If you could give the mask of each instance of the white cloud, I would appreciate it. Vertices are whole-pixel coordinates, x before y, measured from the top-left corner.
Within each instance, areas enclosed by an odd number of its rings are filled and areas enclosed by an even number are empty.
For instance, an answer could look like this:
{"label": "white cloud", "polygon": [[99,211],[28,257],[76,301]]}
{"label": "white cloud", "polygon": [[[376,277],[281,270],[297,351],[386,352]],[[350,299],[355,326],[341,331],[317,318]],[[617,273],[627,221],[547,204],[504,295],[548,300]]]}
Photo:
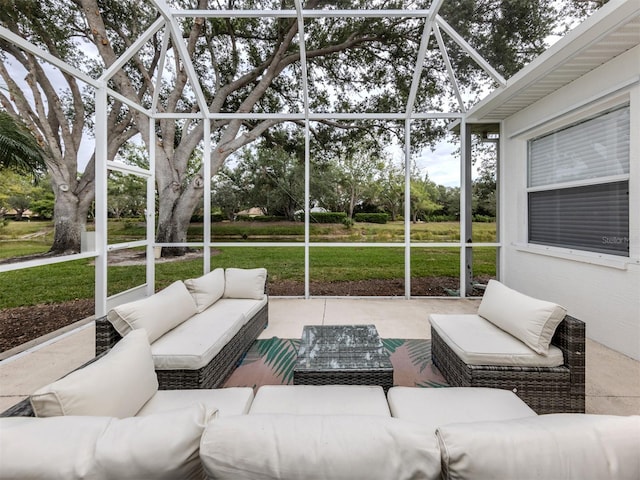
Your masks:
{"label": "white cloud", "polygon": [[456,154],[457,146],[444,141],[437,144],[434,150],[428,148],[423,150],[416,159],[416,164],[422,176],[427,172],[430,179],[437,184],[452,187],[460,185],[460,167],[459,154]]}

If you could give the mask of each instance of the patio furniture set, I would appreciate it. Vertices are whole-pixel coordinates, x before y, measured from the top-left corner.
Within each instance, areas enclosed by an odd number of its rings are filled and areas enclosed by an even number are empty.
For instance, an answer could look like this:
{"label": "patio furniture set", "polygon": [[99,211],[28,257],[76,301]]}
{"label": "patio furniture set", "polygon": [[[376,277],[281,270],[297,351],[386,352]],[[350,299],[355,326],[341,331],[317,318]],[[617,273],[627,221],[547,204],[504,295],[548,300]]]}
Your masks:
{"label": "patio furniture set", "polygon": [[[477,315],[447,316],[432,315],[433,359],[453,387],[444,389],[390,386],[393,371],[374,326],[305,327],[292,385],[265,386],[258,388],[217,388],[259,333],[251,324],[267,325],[266,270],[216,270],[198,279],[177,283],[150,297],[114,308],[96,331],[100,355],[90,363],[34,393],[29,400],[4,413],[0,422],[0,478],[284,478],[357,478],[378,479],[427,478],[640,478],[640,416],[584,415],[584,325],[556,305],[527,297],[496,282],[489,284]],[[480,358],[489,363],[484,368],[467,364]],[[229,343],[235,343],[231,354],[221,354]],[[542,356],[533,367],[527,355]],[[209,340],[213,328],[218,328],[216,342]],[[153,322],[168,316],[162,326]]]}

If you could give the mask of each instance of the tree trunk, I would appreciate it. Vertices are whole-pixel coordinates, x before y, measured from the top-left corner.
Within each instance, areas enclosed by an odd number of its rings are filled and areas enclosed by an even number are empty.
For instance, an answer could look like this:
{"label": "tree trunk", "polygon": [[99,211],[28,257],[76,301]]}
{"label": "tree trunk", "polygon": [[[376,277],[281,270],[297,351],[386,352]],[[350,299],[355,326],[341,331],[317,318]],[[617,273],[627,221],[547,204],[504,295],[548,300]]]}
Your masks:
{"label": "tree trunk", "polygon": [[[163,189],[159,197],[158,214],[158,218],[156,232],[156,243],[186,243],[188,229],[192,215],[197,205],[201,202],[203,191],[198,182],[193,182],[184,191],[180,191],[180,187],[174,183]],[[188,251],[188,247],[164,247],[162,250],[162,256],[182,256]]]}
{"label": "tree trunk", "polygon": [[82,203],[74,193],[68,191],[64,193],[58,189],[54,206],[54,240],[50,252],[60,254],[66,254],[79,253],[81,250],[81,234],[86,229],[87,217],[88,212],[86,208],[81,208]]}

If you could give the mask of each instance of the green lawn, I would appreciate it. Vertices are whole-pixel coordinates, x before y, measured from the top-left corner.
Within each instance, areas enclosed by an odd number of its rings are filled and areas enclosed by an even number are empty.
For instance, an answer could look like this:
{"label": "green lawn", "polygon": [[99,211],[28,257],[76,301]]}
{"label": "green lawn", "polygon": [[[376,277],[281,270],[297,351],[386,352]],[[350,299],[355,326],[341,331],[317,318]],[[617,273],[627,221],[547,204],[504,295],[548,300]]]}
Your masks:
{"label": "green lawn", "polygon": [[[92,259],[78,260],[28,269],[5,272],[0,275],[0,309],[41,303],[57,303],[78,298],[93,298],[95,269]],[[312,281],[339,281],[404,278],[404,248],[358,247],[311,247],[310,252],[310,276]],[[304,247],[265,247],[239,246],[220,248],[211,259],[211,267],[267,268],[270,281],[290,280],[304,282]],[[411,277],[459,277],[459,248],[435,248],[412,248]],[[368,241],[402,241],[403,224],[394,223],[385,225],[357,224],[350,230],[341,225],[313,225],[314,241],[350,241],[344,238],[364,238]],[[46,251],[49,245],[40,239],[17,240],[22,236],[30,236],[46,230],[47,224],[43,222],[12,222],[0,232],[0,258],[8,258]],[[302,240],[299,224],[265,224],[245,222],[214,224],[214,229],[227,232],[230,238],[244,231],[251,241],[256,237],[273,239],[294,237]],[[200,259],[156,264],[156,289],[162,288],[176,280],[201,276],[204,262]],[[111,295],[145,283],[145,265],[109,266],[108,271],[108,294]],[[413,240],[424,242],[434,241],[443,242],[455,241],[460,229],[455,222],[411,224],[411,232]],[[496,248],[490,247],[475,247],[473,251],[474,275],[495,275]],[[110,222],[109,242],[118,242],[138,234],[137,229],[141,227],[131,222]],[[495,224],[474,224],[474,237],[495,237]]]}

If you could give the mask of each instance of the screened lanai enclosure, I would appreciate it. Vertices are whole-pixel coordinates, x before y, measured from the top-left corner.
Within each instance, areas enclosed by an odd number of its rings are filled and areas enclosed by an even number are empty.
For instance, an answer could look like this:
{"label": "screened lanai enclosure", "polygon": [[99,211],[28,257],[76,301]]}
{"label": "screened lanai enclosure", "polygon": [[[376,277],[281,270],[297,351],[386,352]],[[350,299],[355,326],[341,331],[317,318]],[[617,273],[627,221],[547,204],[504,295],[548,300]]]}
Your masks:
{"label": "screened lanai enclosure", "polygon": [[[547,2],[359,0],[354,2],[292,1],[189,1],[103,2],[80,0],[36,4],[3,14],[0,41],[4,55],[1,74],[7,87],[0,97],[4,109],[22,116],[45,148],[49,179],[55,194],[51,254],[21,258],[29,249],[0,265],[17,283],[20,271],[37,271],[42,290],[65,286],[65,278],[79,274],[71,265],[90,265],[96,315],[104,315],[111,306],[149,294],[172,281],[205,273],[220,266],[268,267],[271,281],[287,285],[285,296],[351,295],[411,298],[437,295],[464,297],[481,295],[484,283],[504,272],[501,233],[499,167],[501,119],[468,115],[481,98],[508,86],[507,80],[545,51],[558,27],[558,12]],[[369,292],[353,287],[363,280],[371,280]],[[326,284],[344,284],[343,290],[326,290]]]}

